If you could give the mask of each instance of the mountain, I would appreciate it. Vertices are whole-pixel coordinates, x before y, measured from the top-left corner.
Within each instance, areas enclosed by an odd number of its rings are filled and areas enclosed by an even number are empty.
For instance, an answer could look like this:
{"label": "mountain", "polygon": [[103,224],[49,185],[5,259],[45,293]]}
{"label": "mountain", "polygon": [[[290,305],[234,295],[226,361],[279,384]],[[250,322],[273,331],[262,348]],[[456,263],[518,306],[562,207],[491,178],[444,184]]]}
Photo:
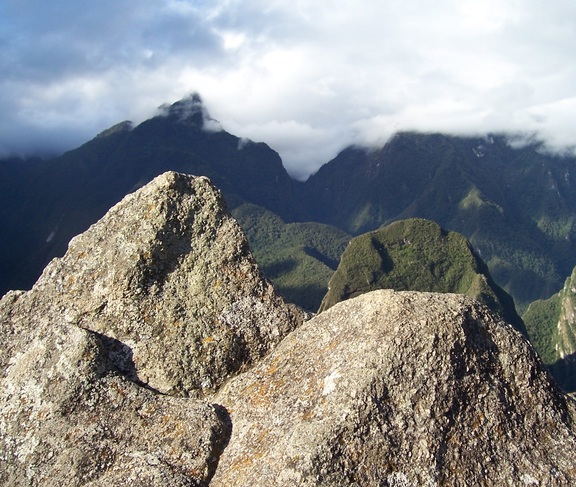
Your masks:
{"label": "mountain", "polygon": [[572,184],[576,158],[549,155],[536,143],[520,146],[505,136],[451,137],[439,134],[398,133],[381,147],[370,150],[348,147],[304,183],[290,180],[277,153],[262,143],[255,143],[227,133],[209,115],[198,94],[169,105],[160,108],[158,115],[134,127],[129,121],[117,124],[82,146],[55,159],[22,161],[15,159],[0,162],[0,295],[11,289],[30,289],[51,258],[63,255],[71,238],[87,229],[121,198],[167,170],[207,176],[221,189],[230,208],[243,227],[261,267],[287,298],[310,311],[317,310],[326,291],[328,282],[351,235],[358,235],[399,219],[424,218],[465,236],[489,269],[494,281],[512,296],[519,311],[524,312],[533,300],[548,298],[561,287],[576,265],[574,216],[576,212],[576,192]]}
{"label": "mountain", "polygon": [[527,334],[524,324],[515,309],[513,299],[494,282],[485,264],[474,251],[464,236],[455,232],[448,232],[432,221],[420,219],[410,219],[396,222],[352,239],[341,257],[340,264],[330,280],[327,293],[322,302],[320,313],[340,302],[379,289],[407,290],[463,294],[476,298],[513,325],[526,336]]}
{"label": "mountain", "polygon": [[316,312],[327,290],[328,283],[337,266],[341,256],[350,240],[350,235],[332,226],[313,222],[293,223],[286,223],[277,215],[261,207],[249,204],[243,204],[231,212],[246,233],[253,253],[265,275],[273,281],[276,288],[291,302],[295,303],[309,311]]}
{"label": "mountain", "polygon": [[297,183],[288,176],[277,153],[264,144],[238,138],[224,131],[209,117],[198,95],[193,95],[168,107],[162,107],[160,114],[134,127],[127,121],[105,131],[86,144],[55,159],[29,164],[8,161],[0,163],[0,174],[5,177],[1,182],[0,207],[0,229],[4,237],[0,243],[0,295],[10,289],[29,289],[51,257],[63,255],[71,238],[85,230],[123,197],[167,170],[207,176],[222,190],[229,205],[234,207],[245,202],[264,206],[290,222],[300,214],[299,201],[295,194]]}
{"label": "mountain", "polygon": [[567,391],[576,391],[576,268],[566,280],[563,289],[546,300],[538,300],[530,304],[523,317],[525,322],[532,342],[541,355],[543,360],[548,366],[559,384]]}
{"label": "mountain", "polygon": [[304,486],[409,485],[571,485],[576,475],[576,407],[556,386],[534,350],[522,335],[477,301],[462,295],[379,290],[339,303],[311,319],[284,301],[261,274],[248,248],[246,238],[225,207],[221,194],[207,179],[168,172],[125,198],[88,230],[73,240],[64,258],[53,260],[30,291],[11,291],[0,300],[0,479],[2,485],[106,486],[110,485],[183,486],[300,485]]}
{"label": "mountain", "polygon": [[[451,137],[439,134],[398,133],[383,146],[370,150],[348,147],[304,183],[290,180],[277,153],[262,143],[255,143],[227,133],[211,118],[198,95],[192,95],[169,106],[162,106],[158,115],[135,127],[129,122],[120,123],[75,150],[49,161],[0,161],[0,234],[0,295],[10,289],[29,289],[53,256],[62,256],[70,239],[87,228],[124,196],[166,170],[208,176],[222,191],[232,211],[246,203],[276,214],[284,224],[311,222],[325,225],[316,227],[321,234],[330,225],[347,234],[358,235],[392,221],[416,217],[435,221],[442,227],[465,235],[489,268],[494,280],[511,295],[522,313],[533,300],[547,298],[559,289],[576,264],[575,232],[576,196],[572,181],[576,166],[576,158],[549,155],[537,143],[519,146],[505,136]],[[323,288],[317,284],[333,270],[333,257],[323,255],[321,250],[301,244],[295,266],[277,265],[274,278],[290,296],[315,296],[302,303],[311,310],[319,303]],[[288,243],[279,260],[286,263],[295,246]],[[303,282],[302,273],[291,271],[308,266],[309,281]],[[250,231],[251,246],[262,247],[252,236],[262,233]]]}
{"label": "mountain", "polygon": [[355,235],[373,230],[390,221],[416,217],[433,220],[445,228],[465,235],[488,266],[495,281],[512,295],[519,309],[524,310],[532,300],[548,297],[558,289],[576,264],[576,229],[574,222],[576,211],[576,192],[572,179],[576,171],[576,158],[547,155],[538,144],[514,148],[506,137],[498,136],[479,138],[451,137],[438,134],[399,133],[382,147],[371,150],[348,148],[324,166],[306,182],[308,206],[313,213],[311,219],[338,227]]}

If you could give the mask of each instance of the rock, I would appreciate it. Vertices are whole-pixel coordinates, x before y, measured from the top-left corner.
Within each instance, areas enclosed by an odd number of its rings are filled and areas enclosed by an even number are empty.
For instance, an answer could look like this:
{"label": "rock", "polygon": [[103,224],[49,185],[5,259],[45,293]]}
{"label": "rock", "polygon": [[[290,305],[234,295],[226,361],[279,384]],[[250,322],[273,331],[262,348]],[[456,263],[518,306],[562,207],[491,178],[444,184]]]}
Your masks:
{"label": "rock", "polygon": [[574,404],[558,390],[533,349],[524,337],[479,302],[462,295],[379,290],[337,304],[297,329],[257,366],[226,383],[212,399],[229,410],[233,427],[231,439],[221,458],[211,486],[260,485],[338,486],[425,485],[572,485],[576,478]]}
{"label": "rock", "polygon": [[[104,340],[97,334],[63,322],[21,321],[11,330],[12,334],[27,336],[27,341],[17,344],[18,336],[12,336],[12,354],[2,353],[2,377],[0,395],[0,484],[19,486],[143,485],[205,485],[213,473],[219,455],[230,433],[227,415],[222,409],[198,400],[163,396],[133,383],[115,372]],[[19,329],[20,325],[39,327],[34,331]],[[11,299],[22,300],[25,296],[8,295]],[[3,302],[2,311],[6,311],[7,303]]]}
{"label": "rock", "polygon": [[572,485],[576,479],[576,409],[571,399],[561,393],[526,339],[487,307],[465,295],[378,290],[339,303],[304,324],[305,314],[284,302],[254,264],[244,236],[228,213],[218,191],[205,179],[168,172],[125,199],[85,233],[72,241],[66,256],[51,263],[30,292],[11,291],[0,302],[0,485],[33,486],[194,486],[297,485],[301,486],[460,485]]}
{"label": "rock", "polygon": [[338,268],[330,280],[327,293],[322,302],[319,313],[339,302],[376,289],[386,289],[465,294],[475,298],[502,315],[505,320],[527,335],[524,323],[516,311],[512,297],[494,282],[486,265],[473,249],[465,237],[459,233],[445,230],[436,223],[425,219],[414,218],[395,222],[352,239],[342,256]]}
{"label": "rock", "polygon": [[117,205],[86,232],[73,240],[64,258],[53,260],[30,292],[9,292],[0,303],[0,485],[206,485],[215,469],[219,455],[230,435],[229,416],[224,408],[193,398],[168,396],[202,396],[233,375],[256,362],[305,319],[304,313],[285,303],[259,271],[249,251],[245,236],[227,212],[220,194],[207,179],[167,172]]}
{"label": "rock", "polygon": [[188,395],[215,388],[226,378],[262,356],[303,319],[303,314],[294,307],[287,306],[260,272],[250,253],[246,238],[234,219],[229,214],[219,191],[205,178],[196,178],[170,172],[162,175],[112,208],[99,222],[71,241],[65,256],[50,263],[21,307],[26,310],[34,300],[34,314],[46,320],[63,319],[66,323],[96,332],[122,342],[122,348],[116,351],[120,367],[139,381],[163,393]]}

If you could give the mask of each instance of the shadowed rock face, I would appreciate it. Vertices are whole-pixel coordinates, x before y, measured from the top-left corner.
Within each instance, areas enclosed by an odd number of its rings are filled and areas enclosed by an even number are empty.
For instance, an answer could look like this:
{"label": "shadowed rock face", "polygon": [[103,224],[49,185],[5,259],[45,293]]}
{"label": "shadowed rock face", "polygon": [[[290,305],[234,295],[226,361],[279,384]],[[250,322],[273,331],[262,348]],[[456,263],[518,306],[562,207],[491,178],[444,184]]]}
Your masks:
{"label": "shadowed rock face", "polygon": [[575,438],[568,400],[558,391],[528,342],[516,331],[476,301],[461,295],[385,291],[375,291],[336,305],[293,332],[260,365],[228,382],[217,394],[215,400],[230,410],[233,432],[211,485],[366,485],[567,485],[576,478]]}
{"label": "shadowed rock face", "polygon": [[261,357],[304,319],[303,313],[285,304],[258,270],[241,229],[229,215],[220,194],[207,179],[167,172],[111,209],[103,219],[72,241],[65,256],[52,262],[30,292],[9,292],[0,302],[0,364],[2,372],[0,390],[0,483],[14,485],[82,485],[89,483],[123,485],[134,480],[139,485],[197,485],[208,481],[231,431],[226,411],[208,403],[165,395],[201,396]]}

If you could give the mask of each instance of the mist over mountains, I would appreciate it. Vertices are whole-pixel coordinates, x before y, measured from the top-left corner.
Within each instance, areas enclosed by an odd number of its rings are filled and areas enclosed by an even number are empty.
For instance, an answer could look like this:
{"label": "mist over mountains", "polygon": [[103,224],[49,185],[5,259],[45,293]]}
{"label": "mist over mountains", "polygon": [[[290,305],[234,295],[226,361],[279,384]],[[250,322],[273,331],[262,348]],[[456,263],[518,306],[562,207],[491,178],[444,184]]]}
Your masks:
{"label": "mist over mountains", "polygon": [[[0,166],[2,248],[0,293],[12,288],[29,288],[52,257],[63,254],[70,238],[86,229],[127,193],[139,187],[167,169],[209,177],[222,190],[232,211],[248,203],[276,214],[283,223],[316,222],[336,227],[350,235],[363,233],[391,221],[411,217],[429,218],[447,229],[464,233],[487,264],[496,282],[513,295],[520,310],[533,300],[548,297],[560,289],[576,263],[574,243],[576,196],[572,183],[576,159],[543,153],[537,144],[516,148],[508,144],[506,137],[493,135],[482,138],[467,138],[433,134],[399,133],[380,148],[349,147],[303,183],[289,177],[278,154],[264,143],[257,143],[229,134],[211,119],[197,94],[162,109],[161,114],[134,127],[127,121],[112,127],[82,146],[59,157],[45,161],[5,160]],[[327,262],[334,271],[334,257],[315,259]]]}

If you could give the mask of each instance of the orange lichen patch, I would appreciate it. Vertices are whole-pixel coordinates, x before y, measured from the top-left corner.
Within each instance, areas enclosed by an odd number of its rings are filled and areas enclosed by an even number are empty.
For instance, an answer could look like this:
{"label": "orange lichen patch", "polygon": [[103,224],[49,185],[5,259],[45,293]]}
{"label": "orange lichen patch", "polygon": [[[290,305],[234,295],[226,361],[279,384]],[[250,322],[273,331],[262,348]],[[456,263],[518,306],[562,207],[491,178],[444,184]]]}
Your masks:
{"label": "orange lichen patch", "polygon": [[313,408],[311,408],[306,410],[301,414],[301,418],[306,421],[313,419],[316,416],[314,412]]}
{"label": "orange lichen patch", "polygon": [[211,285],[212,288],[214,289],[218,289],[222,287],[223,285],[222,281],[220,279],[216,279],[218,280],[213,281]]}
{"label": "orange lichen patch", "polygon": [[274,396],[285,384],[285,380],[281,377],[276,379],[268,379],[253,383],[245,389],[246,396],[254,406],[268,406]]}
{"label": "orange lichen patch", "polygon": [[205,337],[202,342],[203,345],[207,345],[212,343],[216,341],[214,337],[210,336],[206,337]]}
{"label": "orange lichen patch", "polygon": [[153,203],[151,203],[147,205],[147,207],[145,215],[145,219],[149,220],[151,217],[151,213],[155,206]]}
{"label": "orange lichen patch", "polygon": [[321,393],[322,389],[323,388],[319,385],[319,381],[315,378],[310,378],[312,379],[307,382],[307,385],[304,391],[304,395],[307,397],[312,397],[317,393]]}
{"label": "orange lichen patch", "polygon": [[231,469],[235,471],[246,470],[251,469],[254,463],[263,457],[265,451],[263,447],[266,443],[267,438],[270,432],[266,429],[262,429],[250,444],[257,445],[257,449],[249,451],[251,454],[240,456],[234,459],[230,466]]}
{"label": "orange lichen patch", "polygon": [[472,425],[473,430],[476,430],[483,424],[485,417],[482,411],[479,411],[479,412],[476,418],[473,420]]}
{"label": "orange lichen patch", "polygon": [[276,356],[272,361],[269,367],[266,371],[267,376],[268,375],[272,375],[276,373],[279,370],[282,359],[280,356]]}
{"label": "orange lichen patch", "polygon": [[266,374],[271,375],[275,374],[278,370],[278,366],[274,364],[273,364],[266,370]]}
{"label": "orange lichen patch", "polygon": [[332,351],[338,347],[342,342],[344,340],[340,339],[337,339],[333,338],[327,346],[325,350]]}

